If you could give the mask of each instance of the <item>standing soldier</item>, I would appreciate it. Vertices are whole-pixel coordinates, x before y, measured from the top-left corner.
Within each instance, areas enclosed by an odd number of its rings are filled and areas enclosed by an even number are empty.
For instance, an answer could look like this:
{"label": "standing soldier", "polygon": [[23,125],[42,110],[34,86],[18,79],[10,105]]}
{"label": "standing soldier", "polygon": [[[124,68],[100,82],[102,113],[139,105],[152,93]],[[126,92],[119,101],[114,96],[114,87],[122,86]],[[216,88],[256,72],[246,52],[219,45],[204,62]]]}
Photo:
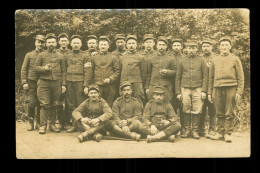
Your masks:
{"label": "standing soldier", "polygon": [[[91,74],[91,68],[87,68],[92,65],[91,64],[89,56],[88,56],[81,50],[80,49],[82,45],[82,41],[81,36],[77,35],[73,35],[71,38],[71,42],[72,52],[67,55],[66,60],[66,79],[67,89],[66,96],[68,108],[67,107],[68,113],[68,122],[70,121],[72,114],[72,113],[84,100],[84,99],[83,95],[88,93],[88,89],[87,86],[89,85],[89,81],[87,81],[87,76]],[[76,127],[75,123],[73,121],[73,125],[72,128],[68,129],[67,132],[70,133],[75,132],[77,128]]]}
{"label": "standing soldier", "polygon": [[[213,137],[212,135],[211,139],[224,139],[227,142],[232,142],[231,135],[233,131],[233,126],[232,122],[234,118],[234,114],[235,102],[236,101],[240,100],[244,87],[244,77],[243,68],[240,59],[236,56],[230,53],[231,47],[231,39],[226,36],[219,39],[219,45],[220,55],[214,58],[211,63],[209,71],[209,82],[208,95],[208,99],[211,103],[213,101],[215,105],[217,118],[218,118],[217,127],[217,134]],[[213,100],[211,99],[213,95]]]}
{"label": "standing soldier", "polygon": [[[119,57],[123,55],[126,51],[125,42],[125,35],[123,34],[116,34],[115,39],[115,41],[117,49],[112,52],[111,54],[117,57],[119,61]],[[115,82],[116,90],[116,97],[117,99],[120,95],[119,93],[120,77],[120,73],[119,76]]]}
{"label": "standing soldier", "polygon": [[75,120],[76,124],[79,129],[83,131],[83,133],[78,136],[79,142],[82,142],[91,139],[91,138],[99,142],[102,138],[102,134],[100,132],[104,130],[104,128],[106,121],[110,119],[112,117],[112,113],[111,109],[105,100],[99,97],[99,89],[97,85],[90,85],[88,95],[90,97],[83,102],[73,111],[72,115]]}
{"label": "standing soldier", "polygon": [[[59,124],[56,124],[56,127],[60,129],[60,130],[64,128],[64,126],[67,131],[70,127],[70,120],[71,114],[68,113],[68,105],[65,97],[65,93],[61,94],[61,95],[59,104],[57,108],[57,115],[56,115],[59,122]],[[66,56],[72,51],[68,48],[69,42],[69,36],[65,33],[64,32],[59,34],[58,39],[60,47],[61,48],[57,49],[57,53],[58,52],[65,56],[64,57],[66,60]],[[63,105],[65,102],[65,113],[63,110]]]}
{"label": "standing soldier", "polygon": [[206,97],[207,88],[208,70],[206,64],[202,58],[197,55],[198,47],[197,43],[193,41],[189,41],[186,45],[188,55],[181,60],[178,64],[176,76],[175,87],[178,100],[182,101],[183,107],[183,118],[184,122],[185,132],[182,136],[184,138],[190,137],[191,129],[192,127],[192,137],[199,140],[198,129],[199,121],[202,110],[203,102]]}
{"label": "standing soldier", "polygon": [[[183,58],[184,56],[182,52],[183,47],[183,43],[181,39],[173,39],[172,44],[172,51],[170,55],[174,57],[177,65]],[[181,135],[183,135],[185,131],[184,125],[183,122],[182,107],[182,103],[176,98],[175,89],[175,85],[173,85],[173,107],[175,111],[175,113],[177,113],[177,109],[179,109],[180,118],[181,128]],[[175,82],[175,77],[174,79],[174,84]],[[176,68],[177,66],[176,64]]]}
{"label": "standing soldier", "polygon": [[145,87],[146,89],[146,93],[148,94],[148,98],[149,100],[153,98],[153,94],[154,86],[160,86],[164,87],[166,97],[165,100],[171,102],[172,100],[173,95],[172,90],[173,80],[175,76],[176,68],[176,64],[175,59],[174,59],[170,56],[166,54],[166,51],[168,43],[166,37],[162,36],[158,37],[158,38],[156,46],[158,51],[155,55],[151,56],[151,57],[148,61],[148,75]]}
{"label": "standing soldier", "polygon": [[141,103],[138,102],[136,98],[131,97],[132,91],[132,86],[130,82],[123,82],[120,87],[121,92],[122,96],[118,98],[117,99],[113,104],[112,111],[113,115],[113,119],[108,121],[107,126],[110,131],[121,137],[130,138],[139,141],[141,137],[141,135],[137,133],[139,125],[141,124],[142,112],[143,107],[142,107]]}
{"label": "standing soldier", "polygon": [[180,125],[178,121],[177,123],[177,116],[174,111],[172,106],[169,102],[165,100],[165,91],[164,87],[160,86],[155,86],[153,92],[153,99],[149,100],[144,109],[143,118],[144,125],[140,126],[139,125],[139,129],[143,134],[147,135],[147,142],[153,142],[158,141],[165,138],[169,140],[170,142],[174,142],[175,140],[175,135],[179,132],[180,128]]}
{"label": "standing soldier", "polygon": [[45,36],[43,35],[36,35],[35,40],[35,50],[32,51],[26,54],[21,70],[21,79],[23,87],[23,88],[29,95],[28,116],[30,117],[28,121],[28,126],[27,130],[30,131],[34,129],[35,108],[36,106],[36,118],[37,124],[36,128],[38,128],[40,121],[40,105],[37,96],[37,85],[38,77],[37,73],[33,70],[34,64],[38,54],[43,51],[44,51],[45,43]]}
{"label": "standing soldier", "polygon": [[[107,36],[100,36],[99,41],[99,46],[100,52],[94,56],[96,57],[91,59],[91,64],[92,68],[92,72],[93,74],[88,75],[88,80],[88,81],[93,81],[93,83],[98,85],[99,87],[100,93],[100,97],[101,97],[106,100],[110,107],[112,107],[114,100],[115,102],[116,96],[116,87],[115,82],[118,77],[120,72],[119,63],[118,59],[114,55],[109,53],[108,50],[110,41]],[[92,77],[92,79],[90,80],[89,78]]]}
{"label": "standing soldier", "polygon": [[65,93],[66,89],[65,84],[66,86],[65,69],[65,60],[63,55],[59,53],[55,49],[57,45],[56,35],[52,33],[46,34],[46,41],[47,51],[38,54],[34,67],[34,70],[39,73],[38,87],[37,91],[38,99],[40,103],[41,107],[40,114],[40,127],[39,134],[45,134],[46,132],[47,118],[50,117],[50,130],[56,132],[61,132],[55,125],[55,118],[57,106],[59,105],[59,101],[61,93]]}
{"label": "standing soldier", "polygon": [[97,37],[94,35],[89,35],[87,38],[87,45],[88,49],[86,51],[87,54],[91,56],[94,56],[96,54],[97,50]]}
{"label": "standing soldier", "polygon": [[126,43],[127,51],[124,55],[120,57],[120,62],[121,74],[120,83],[122,83],[126,81],[130,82],[132,84],[132,88],[133,94],[132,92],[133,97],[137,98],[137,99],[140,103],[144,104],[144,93],[143,82],[144,84],[146,80],[145,78],[147,71],[147,62],[146,64],[145,59],[142,55],[138,54],[136,50],[137,46],[137,37],[134,35],[128,35],[126,39]]}
{"label": "standing soldier", "polygon": [[[216,118],[216,114],[214,104],[208,101],[207,96],[206,98],[203,107],[202,113],[200,118],[199,129],[199,135],[203,137],[206,133],[205,132],[205,122],[206,116],[208,113],[209,117],[209,129],[208,133],[206,137],[209,138],[213,135],[215,135]],[[214,53],[212,51],[212,46],[213,44],[211,40],[209,39],[204,39],[202,42],[202,50],[203,58],[208,68],[209,69],[212,59],[218,55]]]}

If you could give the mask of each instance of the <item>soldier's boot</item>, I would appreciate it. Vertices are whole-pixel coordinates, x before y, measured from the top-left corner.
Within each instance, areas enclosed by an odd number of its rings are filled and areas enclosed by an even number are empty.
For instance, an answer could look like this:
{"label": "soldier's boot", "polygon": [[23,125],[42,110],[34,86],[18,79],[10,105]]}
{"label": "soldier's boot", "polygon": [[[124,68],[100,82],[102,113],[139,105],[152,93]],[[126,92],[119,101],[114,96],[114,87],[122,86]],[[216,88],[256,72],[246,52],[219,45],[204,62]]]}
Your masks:
{"label": "soldier's boot", "polygon": [[46,132],[47,125],[48,115],[50,111],[48,110],[51,108],[41,108],[40,111],[40,121],[39,134],[45,134]]}
{"label": "soldier's boot", "polygon": [[153,135],[147,135],[147,143],[159,141],[161,139],[165,138],[166,136],[166,134],[162,131],[161,131],[155,135],[151,136]]}
{"label": "soldier's boot", "polygon": [[135,141],[139,142],[141,138],[141,135],[135,132],[131,132],[130,135],[131,139],[135,140]]}
{"label": "soldier's boot", "polygon": [[46,126],[40,126],[39,129],[39,134],[45,134],[46,132]]}
{"label": "soldier's boot", "polygon": [[171,142],[175,142],[175,135],[172,135],[168,137],[168,141]]}
{"label": "soldier's boot", "polygon": [[28,118],[29,116],[28,123],[27,130],[30,131],[34,130],[34,121],[35,107],[32,107],[28,106]]}
{"label": "soldier's boot", "polygon": [[56,113],[56,107],[52,106],[50,110],[50,115],[49,113],[50,119],[50,121],[49,130],[55,132],[56,133],[60,132],[60,128],[59,130],[55,125]]}
{"label": "soldier's boot", "polygon": [[93,137],[93,139],[97,141],[98,142],[100,142],[102,138],[102,135],[99,133],[95,133]]}
{"label": "soldier's boot", "polygon": [[181,135],[182,138],[186,138],[190,137],[191,131],[191,114],[187,113],[189,114],[185,113],[182,113],[183,117],[183,122],[185,129],[185,131],[183,135]]}
{"label": "soldier's boot", "polygon": [[183,114],[180,109],[180,120],[181,128],[181,132],[180,130],[181,135],[184,135],[185,131],[185,129],[184,120],[182,119],[184,119]]}
{"label": "soldier's boot", "polygon": [[36,122],[35,129],[39,130],[40,128],[40,106],[37,106],[36,109],[36,117],[35,118]]}
{"label": "soldier's boot", "polygon": [[198,133],[198,127],[200,119],[200,115],[202,114],[192,114],[192,137],[196,139],[199,139],[200,137]]}
{"label": "soldier's boot", "polygon": [[72,133],[77,131],[77,127],[76,122],[73,122],[71,128],[70,128],[67,130],[65,131],[68,133]]}
{"label": "soldier's boot", "polygon": [[100,126],[90,128],[90,129],[82,133],[77,137],[79,141],[80,142],[81,142],[91,139],[91,138],[93,135],[94,134],[99,132],[97,131],[99,131],[105,126],[101,125],[98,125]]}
{"label": "soldier's boot", "polygon": [[[113,132],[121,137],[125,138],[129,138],[134,140],[139,141],[141,137],[141,135],[137,133],[133,132],[132,131],[129,135],[124,133],[122,129],[117,125],[116,124],[113,128]],[[130,127],[129,129],[131,130]]]}

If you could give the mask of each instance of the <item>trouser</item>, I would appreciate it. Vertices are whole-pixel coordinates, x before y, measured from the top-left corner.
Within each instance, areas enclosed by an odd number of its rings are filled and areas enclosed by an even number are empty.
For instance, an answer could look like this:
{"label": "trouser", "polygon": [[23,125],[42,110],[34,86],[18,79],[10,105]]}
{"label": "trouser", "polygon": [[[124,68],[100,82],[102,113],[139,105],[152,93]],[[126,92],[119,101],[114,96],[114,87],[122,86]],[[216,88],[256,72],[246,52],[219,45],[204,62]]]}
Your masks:
{"label": "trouser", "polygon": [[[37,81],[31,80],[27,80],[27,82],[29,86],[29,88],[27,92],[26,90],[28,97],[28,116],[32,118],[38,122],[36,123],[40,123],[40,104],[38,100],[37,93]],[[35,107],[36,109],[36,115],[35,112]]]}
{"label": "trouser", "polygon": [[117,91],[116,87],[116,83],[110,83],[112,84],[104,85],[99,85],[100,94],[100,98],[101,96],[105,101],[106,99],[106,101],[110,107],[112,107],[114,100],[115,102],[116,97],[116,93]]}
{"label": "trouser", "polygon": [[183,113],[183,122],[185,130],[186,131],[191,131],[189,130],[197,131],[198,133],[198,128],[201,114],[197,114]]}
{"label": "trouser", "polygon": [[213,90],[213,101],[215,105],[217,118],[218,118],[217,127],[217,132],[221,134],[228,134],[230,135],[233,131],[233,126],[232,122],[234,118],[235,99],[236,91],[236,86],[227,86],[225,87],[215,87]]}
{"label": "trouser", "polygon": [[83,81],[74,82],[68,81],[67,82],[66,98],[67,106],[67,112],[65,120],[66,124],[69,124],[70,120],[72,117],[72,113],[84,100],[83,85]]}
{"label": "trouser", "polygon": [[200,114],[202,113],[202,109],[204,101],[202,100],[201,95],[201,88],[186,88],[182,87],[181,89],[182,99],[183,112],[185,113],[196,114]]}
{"label": "trouser", "polygon": [[[170,85],[165,85],[164,87],[163,85],[165,92],[165,101],[169,101],[172,105],[173,92],[172,94],[172,86]],[[154,85],[150,85],[149,87],[148,98],[149,100],[153,99],[153,97]]]}
{"label": "trouser", "polygon": [[[160,125],[155,125],[156,127],[159,131],[163,131],[166,135],[166,137],[168,137],[172,135],[176,135],[179,131],[181,127],[180,124],[181,123],[175,122],[171,122],[171,123],[165,126],[164,125],[158,126]],[[151,135],[151,127],[147,125],[143,124],[139,125],[139,130],[144,136]]]}
{"label": "trouser", "polygon": [[209,131],[213,131],[213,132],[215,131],[216,123],[216,112],[214,104],[208,101],[208,99],[206,98],[202,109],[202,113],[200,117],[199,129],[200,130],[198,131],[203,133],[205,130],[205,124],[206,116],[208,113],[209,119]]}
{"label": "trouser", "polygon": [[38,86],[37,91],[38,99],[40,103],[41,108],[40,115],[40,125],[43,126],[47,124],[47,121],[49,115],[50,123],[51,124],[55,124],[56,112],[57,106],[59,105],[59,101],[61,93],[61,81],[59,80],[54,81],[52,80],[39,79],[37,84]]}
{"label": "trouser", "polygon": [[87,125],[80,122],[75,122],[76,125],[78,129],[82,131],[83,132],[88,132],[90,134],[94,134],[99,132],[100,133],[104,135],[105,133],[105,123],[100,123],[99,125],[95,126]]}
{"label": "trouser", "polygon": [[173,82],[172,89],[172,98],[171,103],[176,114],[177,114],[177,111],[179,107],[179,101],[176,96],[175,91],[175,86]]}
{"label": "trouser", "polygon": [[[130,137],[126,135],[122,132],[122,127],[121,129],[115,120],[108,120],[106,124],[106,129],[119,137]],[[138,120],[133,120],[128,126],[130,130],[130,132],[137,132],[138,134],[139,130],[139,126],[141,125],[141,122]],[[118,127],[115,127],[116,126]]]}

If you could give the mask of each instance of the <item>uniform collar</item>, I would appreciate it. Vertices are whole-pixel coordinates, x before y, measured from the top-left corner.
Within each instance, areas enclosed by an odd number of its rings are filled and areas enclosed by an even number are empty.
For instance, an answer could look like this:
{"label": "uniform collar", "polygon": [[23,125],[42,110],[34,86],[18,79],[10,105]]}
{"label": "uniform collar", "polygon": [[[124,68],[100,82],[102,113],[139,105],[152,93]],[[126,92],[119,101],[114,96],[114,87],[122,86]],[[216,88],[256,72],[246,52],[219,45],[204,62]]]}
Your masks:
{"label": "uniform collar", "polygon": [[60,47],[60,51],[64,52],[68,51],[68,47],[67,47],[64,49]]}
{"label": "uniform collar", "polygon": [[129,99],[125,99],[123,95],[122,98],[125,102],[129,102],[133,99],[132,98],[131,96]]}
{"label": "uniform collar", "polygon": [[132,52],[128,50],[128,53],[130,54],[134,54],[138,51],[136,50]]}
{"label": "uniform collar", "polygon": [[166,51],[165,51],[162,53],[158,51],[157,50],[157,55],[158,55],[162,56],[166,54]]}
{"label": "uniform collar", "polygon": [[145,49],[144,48],[144,52],[149,54],[154,53],[154,52],[153,48],[151,51],[149,51]]}
{"label": "uniform collar", "polygon": [[80,50],[72,50],[73,53],[80,53],[82,51]]}
{"label": "uniform collar", "polygon": [[44,49],[40,50],[39,49],[35,49],[36,52],[39,53],[44,51]]}
{"label": "uniform collar", "polygon": [[[55,47],[54,50],[51,52],[56,53],[57,49]],[[46,50],[50,53],[52,53],[48,50]]]}
{"label": "uniform collar", "polygon": [[203,57],[207,57],[206,58],[211,56],[212,54],[212,52],[208,54],[203,54]]}
{"label": "uniform collar", "polygon": [[98,52],[102,55],[107,55],[108,54],[108,50],[107,52],[100,52],[102,51]]}
{"label": "uniform collar", "polygon": [[223,54],[221,51],[220,55],[222,56],[226,56],[230,55],[230,52],[226,53],[228,54]]}

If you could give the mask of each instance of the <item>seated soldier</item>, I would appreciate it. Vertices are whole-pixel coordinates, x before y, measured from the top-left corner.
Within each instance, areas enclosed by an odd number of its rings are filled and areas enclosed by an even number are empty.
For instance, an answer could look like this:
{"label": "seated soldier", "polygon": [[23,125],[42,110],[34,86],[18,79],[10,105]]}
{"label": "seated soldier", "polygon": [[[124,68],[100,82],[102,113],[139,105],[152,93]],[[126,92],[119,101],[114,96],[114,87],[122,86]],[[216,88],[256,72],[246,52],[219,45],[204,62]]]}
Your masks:
{"label": "seated soldier", "polygon": [[102,138],[102,136],[99,132],[103,130],[104,130],[104,126],[106,121],[110,119],[112,117],[112,113],[111,109],[105,100],[100,97],[99,96],[99,89],[97,85],[90,85],[88,95],[90,97],[83,102],[73,111],[72,115],[75,120],[76,124],[78,128],[79,129],[83,131],[83,133],[78,136],[79,142],[83,142],[83,141],[91,139],[91,138],[99,142]]}
{"label": "seated soldier", "polygon": [[159,86],[155,86],[153,93],[153,99],[150,100],[146,105],[144,109],[143,116],[143,122],[144,122],[143,126],[140,126],[139,129],[144,135],[147,135],[147,141],[148,143],[158,141],[161,139],[168,138],[169,142],[174,142],[175,140],[175,135],[179,132],[180,128],[180,124],[177,120],[177,115],[176,115],[172,106],[169,102],[164,100],[165,96],[165,92],[163,87]]}
{"label": "seated soldier", "polygon": [[112,111],[113,115],[113,119],[108,121],[107,124],[107,129],[111,132],[117,136],[125,138],[130,138],[134,140],[139,141],[141,137],[141,135],[137,133],[138,127],[141,123],[140,121],[142,116],[142,110],[143,108],[141,103],[139,103],[137,99],[131,96],[132,92],[132,86],[130,82],[123,82],[120,86],[121,95],[113,104]]}

